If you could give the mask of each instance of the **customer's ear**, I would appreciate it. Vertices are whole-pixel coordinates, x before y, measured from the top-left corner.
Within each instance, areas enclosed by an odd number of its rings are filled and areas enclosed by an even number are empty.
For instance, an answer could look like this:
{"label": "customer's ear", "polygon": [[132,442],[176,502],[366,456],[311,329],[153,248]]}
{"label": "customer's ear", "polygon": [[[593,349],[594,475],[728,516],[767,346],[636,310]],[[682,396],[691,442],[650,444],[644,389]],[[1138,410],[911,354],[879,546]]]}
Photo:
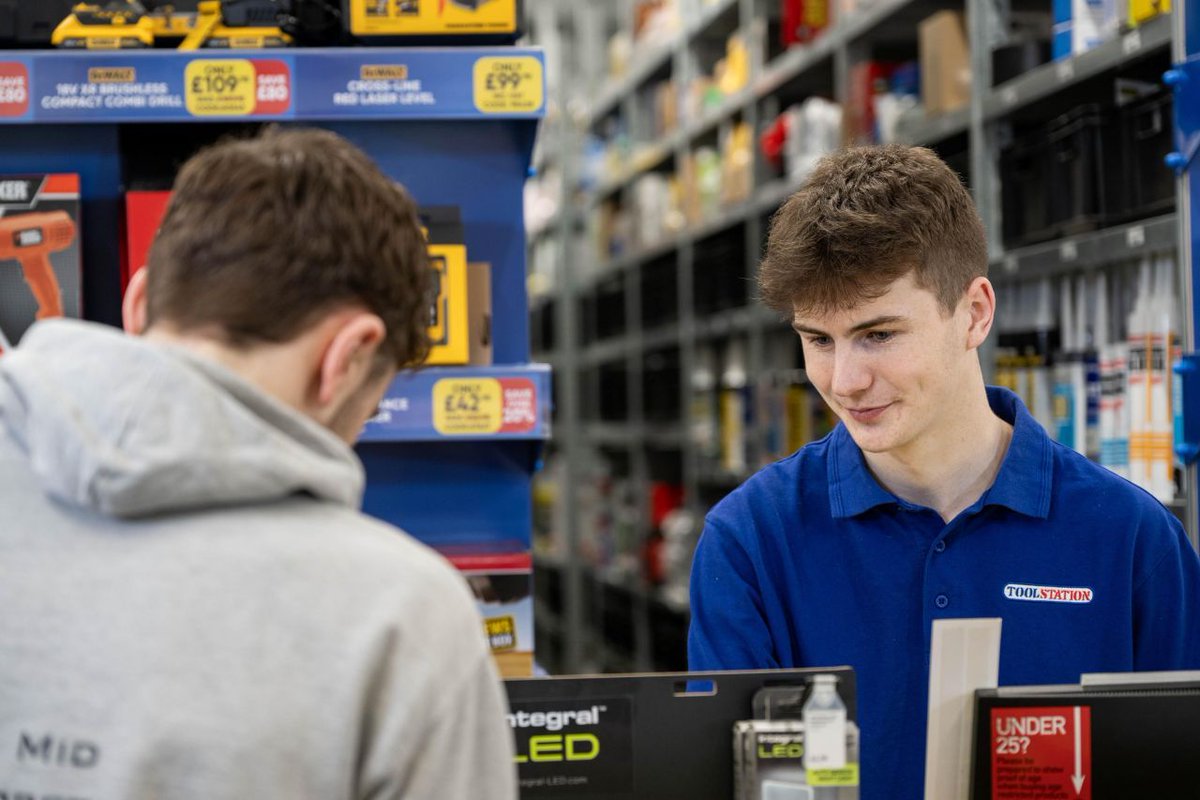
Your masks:
{"label": "customer's ear", "polygon": [[139,336],[144,332],[146,321],[146,307],[147,269],[143,266],[134,273],[129,282],[122,301],[122,319],[124,331],[132,335]]}
{"label": "customer's ear", "polygon": [[380,317],[370,312],[363,311],[352,314],[334,328],[322,352],[316,398],[319,405],[323,407],[339,404],[347,397],[357,391],[372,372],[377,354],[386,334],[386,326]]}

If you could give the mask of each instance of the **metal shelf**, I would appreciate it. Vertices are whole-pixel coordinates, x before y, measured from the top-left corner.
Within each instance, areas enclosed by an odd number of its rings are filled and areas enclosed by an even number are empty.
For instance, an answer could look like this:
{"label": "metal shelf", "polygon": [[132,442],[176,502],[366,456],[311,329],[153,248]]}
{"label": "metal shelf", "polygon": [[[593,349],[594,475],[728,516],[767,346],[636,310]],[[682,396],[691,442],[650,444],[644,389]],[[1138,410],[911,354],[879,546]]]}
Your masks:
{"label": "metal shelf", "polygon": [[703,9],[693,22],[686,25],[685,38],[689,42],[701,35],[716,23],[716,21],[738,5],[738,0],[717,0],[712,6]]}
{"label": "metal shelf", "polygon": [[643,427],[641,438],[645,443],[656,447],[682,449],[685,445],[686,437],[682,423],[649,423]]}
{"label": "metal shelf", "polygon": [[755,305],[718,312],[706,317],[697,318],[695,325],[695,334],[697,339],[721,338],[737,334],[745,334],[762,322],[766,313],[765,310]]}
{"label": "metal shelf", "polygon": [[582,428],[583,438],[591,444],[601,446],[615,446],[632,447],[639,441],[639,431],[635,426],[629,423],[593,422],[583,424]]}
{"label": "metal shelf", "polygon": [[1172,20],[1170,15],[1164,15],[1150,20],[1140,27],[1115,39],[1077,56],[1041,66],[993,89],[983,98],[984,119],[991,120],[1013,113],[1038,101],[1068,90],[1082,82],[1154,53],[1169,49],[1172,39]]}
{"label": "metal shelf", "polygon": [[728,470],[716,463],[704,463],[697,468],[697,479],[701,485],[732,488],[741,484],[753,474],[750,469],[734,471]]}
{"label": "metal shelf", "polygon": [[645,351],[654,350],[677,345],[681,342],[681,331],[676,324],[670,324],[644,333],[642,339],[642,346]]}
{"label": "metal shelf", "polygon": [[682,448],[686,439],[682,425],[678,423],[637,425],[632,423],[606,423],[586,423],[583,427],[583,437],[594,445],[609,446],[620,446],[634,448],[647,445],[666,448]]}
{"label": "metal shelf", "polygon": [[1150,253],[1175,249],[1178,233],[1176,214],[1170,214],[1158,217],[1068,237],[1011,251],[1003,256],[994,266],[993,278],[998,283],[1052,276],[1133,258]]}
{"label": "metal shelf", "polygon": [[632,339],[628,336],[623,336],[600,341],[584,347],[581,356],[582,363],[587,366],[595,366],[608,362],[616,361],[624,358],[632,348]]}
{"label": "metal shelf", "polygon": [[969,107],[964,108],[931,117],[926,116],[915,119],[902,118],[897,127],[896,134],[898,141],[912,145],[928,145],[935,144],[968,132],[970,112]]}
{"label": "metal shelf", "polygon": [[601,89],[599,98],[589,111],[587,118],[587,127],[592,127],[600,120],[609,115],[619,104],[622,99],[631,94],[651,77],[669,63],[679,45],[680,37],[676,37],[653,48],[639,51],[625,76],[610,81]]}
{"label": "metal shelf", "polygon": [[761,76],[755,82],[753,88],[757,97],[761,98],[771,94],[787,83],[808,72],[824,61],[832,59],[841,41],[835,29],[825,32],[809,45],[792,47],[766,65]]}

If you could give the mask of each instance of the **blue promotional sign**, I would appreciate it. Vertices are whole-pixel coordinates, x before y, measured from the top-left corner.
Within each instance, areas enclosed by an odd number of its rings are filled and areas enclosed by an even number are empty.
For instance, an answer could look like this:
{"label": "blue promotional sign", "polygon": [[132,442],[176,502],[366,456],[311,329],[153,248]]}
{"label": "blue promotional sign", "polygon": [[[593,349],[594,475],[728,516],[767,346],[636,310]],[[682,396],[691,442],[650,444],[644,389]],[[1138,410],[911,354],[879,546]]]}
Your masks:
{"label": "blue promotional sign", "polygon": [[171,52],[137,51],[97,53],[54,52],[0,57],[0,122],[45,122],[98,123],[224,119],[398,119],[541,118],[544,107],[544,66],[541,51],[511,48],[448,48],[438,49],[283,49],[279,50]]}
{"label": "blue promotional sign", "polygon": [[511,49],[498,50],[426,49],[368,49],[349,51],[309,51],[298,62],[297,83],[305,88],[299,97],[299,115],[305,118],[432,116],[439,117],[518,117],[541,116],[544,100],[544,71],[540,52]]}
{"label": "blue promotional sign", "polygon": [[362,442],[441,440],[539,440],[548,438],[551,407],[550,390],[550,371],[548,365],[527,365],[518,367],[429,368],[399,376],[389,388],[375,417],[368,422],[360,438]]}

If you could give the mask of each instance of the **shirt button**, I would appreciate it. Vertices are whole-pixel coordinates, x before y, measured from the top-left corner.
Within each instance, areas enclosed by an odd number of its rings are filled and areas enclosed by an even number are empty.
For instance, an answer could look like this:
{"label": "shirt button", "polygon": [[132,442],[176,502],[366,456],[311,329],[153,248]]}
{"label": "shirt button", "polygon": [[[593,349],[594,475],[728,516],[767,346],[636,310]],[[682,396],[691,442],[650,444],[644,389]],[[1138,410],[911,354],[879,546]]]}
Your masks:
{"label": "shirt button", "polygon": [[939,594],[935,599],[935,604],[938,608],[942,609],[946,608],[949,604],[949,598],[943,594]]}
{"label": "shirt button", "polygon": [[934,543],[933,548],[935,553],[940,553],[944,552],[946,548],[946,544],[944,540],[939,539]]}

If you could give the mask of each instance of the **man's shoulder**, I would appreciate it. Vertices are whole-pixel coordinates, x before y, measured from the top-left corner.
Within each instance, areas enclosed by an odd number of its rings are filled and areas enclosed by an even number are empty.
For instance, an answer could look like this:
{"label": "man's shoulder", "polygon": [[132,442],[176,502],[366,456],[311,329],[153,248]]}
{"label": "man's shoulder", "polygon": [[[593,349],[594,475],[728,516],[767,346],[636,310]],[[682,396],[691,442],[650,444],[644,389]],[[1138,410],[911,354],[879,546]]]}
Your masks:
{"label": "man's shoulder", "polygon": [[1100,522],[1111,521],[1132,516],[1147,522],[1160,522],[1168,524],[1176,518],[1155,496],[1137,484],[1058,442],[1050,441],[1055,463],[1053,503],[1061,504],[1060,512],[1069,513],[1079,522],[1092,515]]}
{"label": "man's shoulder", "polygon": [[188,539],[230,563],[286,563],[286,574],[297,589],[306,586],[345,598],[360,597],[403,604],[415,599],[448,600],[459,606],[471,604],[462,577],[441,555],[399,528],[338,504],[298,497],[283,502],[186,515],[164,521],[166,526],[187,532]]}

